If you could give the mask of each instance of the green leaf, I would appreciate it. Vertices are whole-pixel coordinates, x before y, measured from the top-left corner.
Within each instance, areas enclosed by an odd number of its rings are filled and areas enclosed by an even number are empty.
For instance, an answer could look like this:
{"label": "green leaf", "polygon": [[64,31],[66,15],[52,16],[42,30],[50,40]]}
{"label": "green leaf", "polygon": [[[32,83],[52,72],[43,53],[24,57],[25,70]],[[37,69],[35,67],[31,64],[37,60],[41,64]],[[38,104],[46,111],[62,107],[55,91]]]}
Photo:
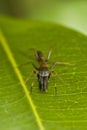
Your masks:
{"label": "green leaf", "polygon": [[[0,22],[0,80],[0,129],[3,130],[42,130],[46,129],[47,130],[87,130],[87,37],[78,32],[72,30],[56,24],[40,22],[29,21],[25,21],[1,17]],[[25,81],[29,73],[31,73],[34,69],[30,64],[24,67],[17,67],[31,60],[37,65],[36,59],[33,60],[34,56],[35,56],[33,51],[28,49],[33,48],[43,51],[44,55],[47,56],[48,50],[53,46],[53,52],[49,61],[49,67],[53,63],[57,61],[68,62],[76,65],[72,66],[62,65],[57,65],[54,70],[58,75],[51,76],[49,81],[48,92],[44,93],[39,92],[37,77],[35,76],[30,76],[27,85],[23,82]],[[26,58],[21,55],[18,50],[19,50],[24,52],[31,57],[27,58]],[[33,91],[31,96],[30,94],[30,90],[32,82],[34,83]],[[57,87],[57,92],[58,93],[54,92],[55,82]],[[60,75],[65,84],[60,81],[59,77]]]}

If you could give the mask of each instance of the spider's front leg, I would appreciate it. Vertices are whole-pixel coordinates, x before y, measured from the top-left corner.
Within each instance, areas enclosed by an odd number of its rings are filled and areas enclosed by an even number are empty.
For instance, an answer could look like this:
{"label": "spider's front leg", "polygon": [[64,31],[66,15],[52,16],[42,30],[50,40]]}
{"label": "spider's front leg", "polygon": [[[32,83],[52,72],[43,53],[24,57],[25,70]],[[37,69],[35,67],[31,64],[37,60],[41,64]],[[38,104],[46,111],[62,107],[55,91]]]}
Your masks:
{"label": "spider's front leg", "polygon": [[46,61],[47,61],[47,63],[50,58],[52,51],[52,49],[50,49],[48,53],[48,55]]}
{"label": "spider's front leg", "polygon": [[57,62],[53,63],[50,67],[50,71],[52,69],[57,65],[73,65],[75,64],[71,64],[67,62]]}

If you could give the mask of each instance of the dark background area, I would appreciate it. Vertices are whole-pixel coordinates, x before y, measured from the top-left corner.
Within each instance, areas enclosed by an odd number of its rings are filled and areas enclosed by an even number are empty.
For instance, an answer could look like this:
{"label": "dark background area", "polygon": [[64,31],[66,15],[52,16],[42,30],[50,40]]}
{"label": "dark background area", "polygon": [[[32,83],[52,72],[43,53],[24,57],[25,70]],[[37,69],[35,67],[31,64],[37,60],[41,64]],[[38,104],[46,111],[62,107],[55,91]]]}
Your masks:
{"label": "dark background area", "polygon": [[86,0],[80,1],[82,0],[14,0],[16,1],[8,0],[0,0],[0,14],[8,15],[14,17],[24,19],[36,20],[47,21],[55,22],[75,29],[82,32],[82,33],[87,34],[87,15],[86,17],[87,11],[87,2]]}

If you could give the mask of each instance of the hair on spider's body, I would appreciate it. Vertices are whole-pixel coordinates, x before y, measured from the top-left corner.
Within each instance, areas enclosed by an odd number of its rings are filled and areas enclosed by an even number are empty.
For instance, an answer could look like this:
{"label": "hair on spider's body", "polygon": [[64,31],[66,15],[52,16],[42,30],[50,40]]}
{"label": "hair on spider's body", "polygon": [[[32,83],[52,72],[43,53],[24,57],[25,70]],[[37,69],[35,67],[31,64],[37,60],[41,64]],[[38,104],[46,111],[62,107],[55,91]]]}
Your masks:
{"label": "hair on spider's body", "polygon": [[[38,68],[33,62],[28,62],[24,64],[28,64],[31,63],[35,69],[34,73],[37,75],[39,86],[39,90],[43,92],[44,90],[46,93],[48,86],[48,82],[52,72],[52,69],[56,66],[54,65],[60,64],[71,65],[71,64],[64,62],[54,62],[49,68],[48,65],[48,61],[49,61],[52,50],[51,49],[48,53],[48,55],[46,59],[45,58],[42,52],[38,50],[34,49],[33,48],[35,55],[37,62],[38,60],[39,66]],[[25,84],[28,80],[28,77],[27,80],[26,79]],[[31,89],[32,91],[32,86]]]}

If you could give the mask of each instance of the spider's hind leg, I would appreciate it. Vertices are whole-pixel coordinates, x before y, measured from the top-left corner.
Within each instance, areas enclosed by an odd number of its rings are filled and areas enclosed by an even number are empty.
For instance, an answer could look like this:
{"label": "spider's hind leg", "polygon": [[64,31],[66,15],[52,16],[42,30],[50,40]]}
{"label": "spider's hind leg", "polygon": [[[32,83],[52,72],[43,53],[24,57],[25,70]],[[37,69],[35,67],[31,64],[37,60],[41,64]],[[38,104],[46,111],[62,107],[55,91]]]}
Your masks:
{"label": "spider's hind leg", "polygon": [[[30,73],[29,74],[26,80],[25,81],[25,85],[33,75],[34,77],[35,75],[35,79],[38,72],[36,70],[34,71],[33,71]],[[33,87],[34,85],[34,80],[31,84],[30,89],[30,94],[32,94]]]}
{"label": "spider's hind leg", "polygon": [[54,94],[57,95],[57,84],[54,77],[55,77],[55,75],[54,70],[53,72],[52,70],[50,75],[54,83]]}
{"label": "spider's hind leg", "polygon": [[[52,79],[55,79],[53,77],[55,77],[55,76],[58,77],[58,78],[63,84],[65,87],[65,83],[64,80],[59,76],[60,75],[56,73],[58,72],[52,71],[51,73],[52,77],[53,75]],[[56,95],[58,93],[57,84],[55,80],[54,87],[54,91]]]}

